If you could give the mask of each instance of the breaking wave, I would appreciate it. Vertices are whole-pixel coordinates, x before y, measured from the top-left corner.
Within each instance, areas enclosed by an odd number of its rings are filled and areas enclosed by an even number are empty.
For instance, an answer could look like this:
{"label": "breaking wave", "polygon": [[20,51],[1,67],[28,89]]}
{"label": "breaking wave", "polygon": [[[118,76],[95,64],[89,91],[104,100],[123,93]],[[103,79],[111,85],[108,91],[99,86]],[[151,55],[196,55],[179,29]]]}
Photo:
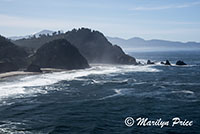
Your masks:
{"label": "breaking wave", "polygon": [[[104,74],[108,75],[115,74],[119,74],[129,72],[159,72],[160,70],[154,68],[149,66],[144,66],[124,65],[114,65],[116,66],[110,65],[92,65],[92,67],[88,69],[76,70],[57,72],[42,74],[26,76],[22,77],[18,77],[13,81],[9,81],[1,82],[0,85],[0,90],[1,94],[0,95],[0,99],[9,97],[11,96],[33,94],[39,93],[44,94],[48,92],[48,90],[44,90],[39,88],[34,88],[34,87],[51,85],[63,80],[67,80],[68,81],[77,79],[81,77],[92,75],[99,75]],[[31,89],[27,89],[27,87],[32,87]],[[93,81],[97,83],[99,82],[97,81]]]}

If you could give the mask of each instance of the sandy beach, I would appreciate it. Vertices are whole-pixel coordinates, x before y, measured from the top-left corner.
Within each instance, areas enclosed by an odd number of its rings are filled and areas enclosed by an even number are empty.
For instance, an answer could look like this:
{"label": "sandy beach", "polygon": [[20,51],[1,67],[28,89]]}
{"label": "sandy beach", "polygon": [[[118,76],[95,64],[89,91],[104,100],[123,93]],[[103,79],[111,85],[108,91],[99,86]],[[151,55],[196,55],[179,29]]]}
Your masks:
{"label": "sandy beach", "polygon": [[[38,72],[33,72],[19,71],[14,71],[10,72],[0,73],[0,79],[8,77],[16,76],[21,75],[29,75],[38,74],[42,74]],[[40,70],[44,71],[41,73],[49,73],[54,72],[67,71],[65,69],[61,69],[49,68],[43,68]]]}
{"label": "sandy beach", "polygon": [[36,74],[37,74],[39,73],[31,72],[17,71],[13,71],[11,72],[1,73],[0,75],[0,79],[13,76],[22,75]]}

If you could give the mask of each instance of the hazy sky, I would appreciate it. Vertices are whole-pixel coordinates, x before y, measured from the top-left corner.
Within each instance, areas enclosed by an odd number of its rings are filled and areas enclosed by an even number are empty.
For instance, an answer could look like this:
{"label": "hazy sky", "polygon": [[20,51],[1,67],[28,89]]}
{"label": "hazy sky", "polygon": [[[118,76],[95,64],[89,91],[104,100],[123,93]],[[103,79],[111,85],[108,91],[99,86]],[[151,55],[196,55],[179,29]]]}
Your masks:
{"label": "hazy sky", "polygon": [[183,41],[196,41],[200,42],[200,0],[0,0],[0,34],[5,36],[26,35],[38,32],[44,29],[55,30],[62,30],[67,31],[73,29],[73,28],[86,27],[101,31],[107,36],[127,38],[136,37],[141,37],[147,39],[159,39]]}

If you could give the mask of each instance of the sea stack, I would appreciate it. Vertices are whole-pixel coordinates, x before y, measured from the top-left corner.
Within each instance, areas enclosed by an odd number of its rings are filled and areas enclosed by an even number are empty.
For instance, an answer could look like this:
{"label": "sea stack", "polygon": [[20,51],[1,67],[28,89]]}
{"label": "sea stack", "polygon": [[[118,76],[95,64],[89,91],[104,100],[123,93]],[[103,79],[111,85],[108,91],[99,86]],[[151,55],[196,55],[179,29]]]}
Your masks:
{"label": "sea stack", "polygon": [[171,67],[171,62],[170,64],[169,60],[166,60],[165,66],[166,65],[170,65]]}

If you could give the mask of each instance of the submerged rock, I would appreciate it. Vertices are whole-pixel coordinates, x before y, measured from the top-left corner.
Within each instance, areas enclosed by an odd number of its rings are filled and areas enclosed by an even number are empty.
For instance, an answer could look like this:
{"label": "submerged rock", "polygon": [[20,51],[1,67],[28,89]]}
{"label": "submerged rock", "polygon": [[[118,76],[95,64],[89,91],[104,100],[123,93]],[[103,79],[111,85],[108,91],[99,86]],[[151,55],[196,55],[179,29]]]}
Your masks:
{"label": "submerged rock", "polygon": [[147,62],[147,64],[155,64],[155,63],[150,61],[149,59]]}
{"label": "submerged rock", "polygon": [[171,64],[167,59],[165,65],[171,65]]}
{"label": "submerged rock", "polygon": [[176,65],[188,65],[182,61],[181,62],[180,60],[176,62]]}
{"label": "submerged rock", "polygon": [[32,64],[37,65],[43,68],[50,68],[67,69],[71,70],[74,69],[82,69],[90,67],[87,61],[80,53],[78,49],[66,40],[64,39],[58,39],[45,44],[40,48],[38,50],[34,56],[33,55],[33,60]]}
{"label": "submerged rock", "polygon": [[28,66],[26,70],[28,72],[42,72],[41,68],[37,65],[32,64]]}

